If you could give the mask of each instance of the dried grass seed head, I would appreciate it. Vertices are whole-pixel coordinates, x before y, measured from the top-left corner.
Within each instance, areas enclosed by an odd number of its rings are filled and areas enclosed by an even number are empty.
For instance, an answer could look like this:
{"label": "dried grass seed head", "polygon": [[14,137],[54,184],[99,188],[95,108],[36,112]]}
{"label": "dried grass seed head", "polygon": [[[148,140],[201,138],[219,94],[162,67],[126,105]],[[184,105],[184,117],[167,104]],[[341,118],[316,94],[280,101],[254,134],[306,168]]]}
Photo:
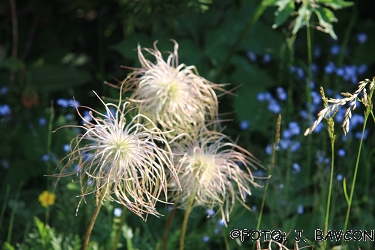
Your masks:
{"label": "dried grass seed head", "polygon": [[[82,128],[85,132],[72,140],[70,154],[64,158],[68,160],[61,173],[58,177],[79,173],[82,193],[82,198],[91,193],[95,193],[97,205],[104,198],[120,203],[139,216],[143,218],[143,214],[160,215],[154,207],[161,193],[167,194],[167,178],[165,168],[169,169],[168,173],[177,178],[172,162],[173,156],[163,132],[159,130],[153,122],[144,115],[138,114],[127,122],[126,118],[128,102],[116,105],[111,103],[105,103],[99,98],[104,105],[107,114],[102,114],[88,107],[93,122],[88,121],[82,126],[70,126]],[[75,171],[68,173],[63,170],[78,162],[78,167]],[[114,107],[116,111],[112,113],[109,107]],[[157,144],[164,144],[164,149],[160,148]],[[144,123],[138,123],[141,118]]]}

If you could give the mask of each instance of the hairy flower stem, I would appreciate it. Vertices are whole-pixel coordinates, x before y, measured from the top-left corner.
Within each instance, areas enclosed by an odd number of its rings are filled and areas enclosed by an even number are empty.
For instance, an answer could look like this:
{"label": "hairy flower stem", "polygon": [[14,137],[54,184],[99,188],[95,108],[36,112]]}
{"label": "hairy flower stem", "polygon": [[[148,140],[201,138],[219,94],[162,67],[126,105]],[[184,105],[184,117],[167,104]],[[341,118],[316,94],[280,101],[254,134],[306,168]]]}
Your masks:
{"label": "hairy flower stem", "polygon": [[[84,242],[83,247],[82,249],[85,250],[87,249],[92,230],[96,220],[101,208],[103,199],[105,194],[105,192],[102,192],[100,199],[97,206],[96,207],[93,214],[89,225],[87,230]],[[106,188],[105,186],[104,188]]]}
{"label": "hairy flower stem", "polygon": [[168,216],[168,217],[165,228],[163,238],[161,244],[158,249],[159,250],[166,250],[167,244],[168,235],[170,230],[170,228],[172,224],[172,222],[176,208],[176,203],[174,203],[174,204]]}
{"label": "hairy flower stem", "polygon": [[124,205],[122,211],[122,212],[120,220],[120,224],[119,222],[118,227],[115,238],[113,243],[112,250],[116,250],[117,248],[118,243],[120,238],[122,226],[125,220],[125,216],[127,209]]}
{"label": "hairy flower stem", "polygon": [[186,231],[188,219],[189,219],[189,216],[192,210],[193,206],[192,207],[195,197],[195,193],[196,192],[192,193],[189,199],[186,210],[183,222],[181,234],[180,239],[180,250],[184,250],[184,243]]}

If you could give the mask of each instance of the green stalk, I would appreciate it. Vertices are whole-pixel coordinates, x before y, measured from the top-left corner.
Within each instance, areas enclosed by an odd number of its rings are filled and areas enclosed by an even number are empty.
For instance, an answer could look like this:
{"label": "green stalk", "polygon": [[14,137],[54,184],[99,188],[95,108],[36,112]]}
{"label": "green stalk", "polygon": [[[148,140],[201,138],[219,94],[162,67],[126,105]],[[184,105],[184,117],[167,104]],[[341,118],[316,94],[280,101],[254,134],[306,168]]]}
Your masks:
{"label": "green stalk", "polygon": [[7,185],[7,187],[4,200],[0,215],[0,230],[1,228],[2,222],[4,215],[6,207],[7,201],[9,195],[10,189],[10,185]]}
{"label": "green stalk", "polygon": [[13,227],[14,223],[15,213],[17,209],[17,204],[19,197],[20,193],[23,183],[23,181],[21,181],[19,187],[18,191],[17,191],[15,199],[14,199],[12,211],[9,225],[8,230],[7,242],[10,243],[11,241]]}
{"label": "green stalk", "polygon": [[125,206],[123,206],[122,212],[119,225],[118,224],[118,228],[116,234],[115,239],[113,243],[112,250],[116,250],[117,249],[117,245],[119,241],[121,233],[122,226],[125,220],[125,218],[126,210],[127,210]]}
{"label": "green stalk", "polygon": [[[362,134],[361,138],[357,155],[356,164],[350,194],[349,200],[347,200],[348,205],[345,222],[343,231],[346,232],[350,215],[350,213],[354,192],[355,186],[359,164],[360,157],[361,153],[365,130],[368,118],[370,115],[370,113],[373,117],[373,113],[372,111],[373,107],[372,98],[375,88],[374,87],[370,88],[370,92],[366,99],[364,98],[362,99],[364,104],[366,108],[364,122],[362,130]],[[372,82],[370,85],[371,87],[371,84],[374,84],[375,78],[373,78]],[[346,191],[346,185],[343,190]],[[366,102],[365,104],[364,102],[365,100]],[[343,245],[343,241],[342,239],[342,243]]]}
{"label": "green stalk", "polygon": [[216,82],[220,82],[220,80],[229,64],[234,54],[241,43],[250,29],[255,23],[263,13],[264,11],[268,6],[269,5],[262,2],[255,11],[254,15],[251,17],[243,30],[237,40],[233,47],[231,49],[225,60],[216,80]]}
{"label": "green stalk", "polygon": [[193,207],[193,205],[192,207],[195,197],[195,193],[192,193],[189,199],[186,210],[184,217],[181,234],[180,239],[180,250],[184,250],[184,243],[186,231],[188,219]]}
{"label": "green stalk", "polygon": [[[280,139],[280,133],[281,119],[281,115],[279,115],[277,121],[276,128],[275,143],[273,144],[272,151],[272,155],[271,164],[268,176],[272,176],[273,169],[275,165],[275,159],[276,151],[276,147]],[[263,195],[262,202],[259,214],[256,230],[259,230],[260,228],[262,217],[263,211],[268,189],[270,177],[269,179],[268,177]]]}
{"label": "green stalk", "polygon": [[172,222],[176,208],[176,203],[174,203],[172,208],[168,216],[167,222],[165,228],[162,241],[160,246],[159,246],[158,250],[163,249],[161,250],[166,250],[167,244],[168,235],[170,230],[170,228],[172,224]]}

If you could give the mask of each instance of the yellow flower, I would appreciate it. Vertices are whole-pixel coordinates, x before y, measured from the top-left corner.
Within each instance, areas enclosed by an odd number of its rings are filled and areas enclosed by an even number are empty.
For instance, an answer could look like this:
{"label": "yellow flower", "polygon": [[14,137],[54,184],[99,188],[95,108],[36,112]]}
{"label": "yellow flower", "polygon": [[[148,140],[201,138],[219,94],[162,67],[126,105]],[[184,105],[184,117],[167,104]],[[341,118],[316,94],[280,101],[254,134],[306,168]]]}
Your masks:
{"label": "yellow flower", "polygon": [[51,205],[54,205],[55,201],[55,194],[48,191],[45,191],[41,194],[40,194],[38,199],[43,207],[47,207]]}

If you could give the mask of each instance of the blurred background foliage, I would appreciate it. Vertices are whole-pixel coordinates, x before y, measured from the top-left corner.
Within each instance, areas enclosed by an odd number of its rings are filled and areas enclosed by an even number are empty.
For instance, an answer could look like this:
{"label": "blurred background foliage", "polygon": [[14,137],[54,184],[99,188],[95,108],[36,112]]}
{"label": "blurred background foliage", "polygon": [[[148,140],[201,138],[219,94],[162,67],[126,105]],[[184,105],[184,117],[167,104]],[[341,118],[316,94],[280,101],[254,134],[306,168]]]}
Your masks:
{"label": "blurred background foliage", "polygon": [[[81,119],[67,103],[74,104],[73,98],[82,105],[102,109],[92,90],[104,97],[118,99],[118,91],[104,84],[104,80],[115,83],[124,79],[129,72],[119,66],[139,67],[136,46],[151,47],[157,39],[160,51],[173,51],[173,43],[168,39],[175,39],[179,45],[179,62],[196,66],[201,76],[218,83],[231,83],[226,88],[236,94],[220,96],[220,118],[233,120],[225,123],[227,134],[252,153],[268,168],[271,160],[267,147],[275,140],[277,114],[282,113],[282,131],[287,130],[290,122],[297,122],[301,131],[292,138],[300,144],[296,150],[290,147],[277,151],[277,159],[261,225],[261,229],[289,231],[304,229],[311,245],[314,229],[322,227],[329,173],[328,164],[318,160],[329,156],[329,140],[324,130],[314,135],[309,148],[308,139],[302,135],[313,118],[302,117],[300,113],[307,110],[306,77],[308,70],[307,35],[303,19],[295,31],[297,19],[293,13],[301,6],[301,2],[287,1],[223,0],[120,0],[114,1],[92,0],[11,0],[0,2],[0,103],[2,110],[0,117],[0,203],[3,207],[1,216],[0,243],[7,242],[18,249],[31,249],[43,243],[43,249],[78,249],[93,210],[93,200],[89,199],[82,204],[76,217],[79,187],[69,180],[61,180],[54,190],[56,178],[45,176],[58,173],[56,166],[66,153],[66,146],[76,134],[75,129],[54,130],[67,124],[81,124]],[[329,34],[319,31],[319,16],[311,16],[311,36],[314,68],[312,79],[316,93],[321,85],[333,95],[343,91],[353,92],[359,80],[373,77],[375,69],[375,21],[373,17],[375,1],[356,1],[353,6],[340,10],[328,6],[328,10],[335,14],[338,22],[331,16],[334,34],[328,29]],[[207,218],[206,210],[195,209],[189,222],[186,249],[243,249],[248,249],[253,243],[247,240],[243,243],[229,239],[229,231],[234,228],[255,229],[263,191],[258,188],[246,203],[252,209],[251,213],[241,206],[236,206],[227,229],[214,218]],[[372,170],[374,138],[371,123],[365,146],[350,227],[360,229],[375,229],[375,223],[373,214],[374,194]],[[166,218],[149,217],[146,223],[132,214],[126,214],[126,227],[132,231],[131,235],[125,229],[121,242],[123,250],[131,241],[136,249],[154,249],[161,239]],[[119,218],[112,213],[117,204],[107,203],[100,215],[92,236],[92,249],[108,249]],[[351,181],[358,143],[355,137],[356,130],[345,140],[341,139],[340,127],[337,122],[338,147],[348,152],[344,158],[337,158],[338,174]],[[331,221],[331,229],[342,228],[346,209],[342,192],[342,183],[338,180],[335,185]],[[168,244],[169,249],[177,249],[183,210],[176,215]],[[47,211],[38,203],[38,195],[45,189],[56,192],[56,204]],[[263,3],[264,11],[247,31],[246,26],[258,12]],[[266,103],[260,94],[271,96],[278,103]],[[168,214],[168,205],[159,205],[161,214]],[[315,115],[323,105],[313,100]],[[254,175],[266,177],[267,171],[257,170]],[[280,98],[279,87],[284,90],[288,98]],[[356,67],[356,73],[348,76],[351,66]],[[359,40],[359,34],[366,34],[366,41]],[[234,46],[243,33],[243,39],[238,46]],[[372,249],[366,241],[361,247]],[[365,65],[363,72],[358,70],[361,65]],[[330,65],[336,66],[332,74]],[[294,5],[279,5],[283,2]],[[339,52],[333,51],[337,45]],[[228,55],[233,55],[227,63]]]}

